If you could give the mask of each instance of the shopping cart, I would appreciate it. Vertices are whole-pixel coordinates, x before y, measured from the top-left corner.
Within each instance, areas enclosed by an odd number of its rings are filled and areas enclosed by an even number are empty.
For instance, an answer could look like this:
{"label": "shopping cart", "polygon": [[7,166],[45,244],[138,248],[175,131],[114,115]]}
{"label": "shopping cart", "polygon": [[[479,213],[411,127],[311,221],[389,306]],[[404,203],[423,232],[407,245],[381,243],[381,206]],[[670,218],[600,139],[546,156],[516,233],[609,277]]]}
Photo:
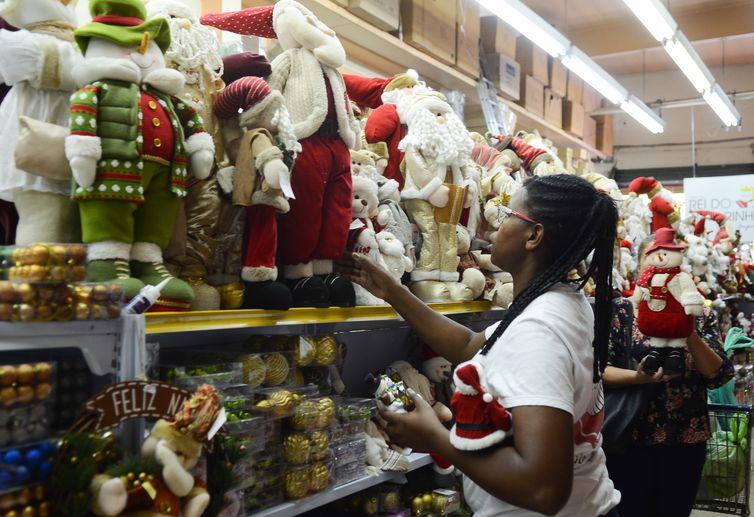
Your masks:
{"label": "shopping cart", "polygon": [[709,404],[709,413],[712,435],[707,445],[707,453],[701,481],[694,508],[719,513],[745,516],[750,516],[749,501],[750,486],[751,420],[752,407],[748,406]]}

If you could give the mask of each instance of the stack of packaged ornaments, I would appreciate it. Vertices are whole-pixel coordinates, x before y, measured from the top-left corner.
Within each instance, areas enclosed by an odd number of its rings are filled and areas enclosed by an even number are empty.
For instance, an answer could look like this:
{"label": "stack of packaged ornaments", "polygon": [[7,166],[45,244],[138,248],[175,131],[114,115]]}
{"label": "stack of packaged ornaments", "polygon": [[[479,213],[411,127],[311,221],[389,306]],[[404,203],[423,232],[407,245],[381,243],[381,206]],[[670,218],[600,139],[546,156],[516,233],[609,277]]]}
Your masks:
{"label": "stack of packaged ornaments", "polygon": [[119,285],[107,283],[83,283],[86,277],[86,247],[81,244],[34,244],[29,246],[7,247],[0,249],[0,321],[38,322],[119,318],[123,299],[123,290]]}

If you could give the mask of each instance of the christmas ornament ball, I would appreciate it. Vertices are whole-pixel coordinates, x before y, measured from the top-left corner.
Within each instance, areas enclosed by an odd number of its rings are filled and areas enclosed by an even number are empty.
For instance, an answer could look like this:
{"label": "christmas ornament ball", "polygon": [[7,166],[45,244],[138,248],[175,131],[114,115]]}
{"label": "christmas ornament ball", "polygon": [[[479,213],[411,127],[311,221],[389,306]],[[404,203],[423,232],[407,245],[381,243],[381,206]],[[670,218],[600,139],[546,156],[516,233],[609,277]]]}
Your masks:
{"label": "christmas ornament ball", "polygon": [[337,354],[338,346],[336,340],[331,336],[324,336],[316,339],[316,350],[314,358],[314,363],[323,366],[331,364],[334,362]]}
{"label": "christmas ornament ball", "polygon": [[284,475],[284,481],[283,485],[286,498],[291,499],[299,499],[305,496],[309,490],[309,469],[305,468],[299,468],[301,469],[288,470]]}
{"label": "christmas ornament ball", "polygon": [[314,431],[310,436],[312,459],[316,461],[324,460],[327,456],[330,441],[327,433],[322,431]]}
{"label": "christmas ornament ball", "polygon": [[277,386],[283,383],[289,375],[289,365],[287,360],[284,355],[276,352],[265,354],[264,358],[267,368],[265,380],[266,385],[271,386]]}
{"label": "christmas ornament ball", "polygon": [[322,397],[317,403],[317,427],[322,428],[328,427],[332,422],[335,416],[335,409],[336,409],[334,401],[328,397]]}
{"label": "christmas ornament ball", "polygon": [[291,423],[294,429],[299,430],[308,430],[312,428],[316,425],[318,418],[318,406],[314,401],[305,400],[298,405],[292,418],[291,419]]}
{"label": "christmas ornament ball", "polygon": [[15,449],[11,449],[3,454],[2,458],[2,462],[10,465],[17,466],[21,465],[23,461],[23,456],[19,450]]}
{"label": "christmas ornament ball", "polygon": [[310,473],[310,490],[317,492],[324,490],[328,486],[330,473],[328,467],[323,463],[316,463],[311,466]]}
{"label": "christmas ornament ball", "polygon": [[34,377],[34,370],[31,364],[22,364],[17,367],[18,382],[22,384],[29,384],[33,381]]}
{"label": "christmas ornament ball", "polygon": [[304,464],[308,461],[311,449],[311,443],[309,439],[305,434],[299,433],[293,433],[286,436],[283,441],[283,455],[286,462],[293,464]]}
{"label": "christmas ornament ball", "polygon": [[32,469],[36,469],[40,465],[43,460],[43,456],[41,451],[37,448],[33,448],[26,452],[25,457],[26,465]]}

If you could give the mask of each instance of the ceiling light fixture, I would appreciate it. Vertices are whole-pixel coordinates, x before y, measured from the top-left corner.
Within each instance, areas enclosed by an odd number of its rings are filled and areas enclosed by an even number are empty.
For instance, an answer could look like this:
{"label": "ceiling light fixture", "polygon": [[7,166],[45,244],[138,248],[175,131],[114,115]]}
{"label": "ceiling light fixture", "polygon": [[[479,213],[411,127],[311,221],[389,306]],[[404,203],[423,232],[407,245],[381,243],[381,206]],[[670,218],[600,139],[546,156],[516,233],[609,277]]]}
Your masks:
{"label": "ceiling light fixture", "polygon": [[740,124],[741,116],[723,90],[716,82],[710,71],[693,47],[663,4],[658,0],[623,0],[636,16],[652,35],[663,47],[682,72],[726,126],[735,126]]}
{"label": "ceiling light fixture", "polygon": [[582,51],[571,44],[566,37],[519,0],[476,0],[479,4],[486,8],[554,58],[560,59],[567,68],[596,90],[610,102],[619,106],[629,115],[653,133],[661,133],[664,129],[665,122],[639,99],[631,95],[623,86]]}

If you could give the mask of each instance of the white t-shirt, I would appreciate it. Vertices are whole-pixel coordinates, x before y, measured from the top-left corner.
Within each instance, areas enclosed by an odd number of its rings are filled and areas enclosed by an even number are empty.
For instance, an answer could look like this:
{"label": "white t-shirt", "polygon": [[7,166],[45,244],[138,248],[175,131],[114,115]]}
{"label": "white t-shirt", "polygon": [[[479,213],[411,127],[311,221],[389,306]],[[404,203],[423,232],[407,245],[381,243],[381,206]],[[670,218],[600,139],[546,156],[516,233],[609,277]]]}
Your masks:
{"label": "white t-shirt", "polygon": [[[486,356],[476,355],[484,366],[485,376],[482,385],[508,409],[520,406],[545,406],[560,409],[574,415],[574,476],[572,493],[566,505],[557,515],[561,517],[596,517],[607,513],[620,502],[620,495],[609,478],[602,449],[600,429],[604,416],[603,410],[604,400],[601,383],[593,384],[593,312],[584,294],[565,284],[558,284],[549,291],[535,299],[510,325]],[[464,476],[464,491],[466,499],[476,517],[504,516],[509,517],[528,517],[540,514],[510,505],[492,496],[468,478]],[[497,325],[486,328],[486,338],[490,336]]]}

